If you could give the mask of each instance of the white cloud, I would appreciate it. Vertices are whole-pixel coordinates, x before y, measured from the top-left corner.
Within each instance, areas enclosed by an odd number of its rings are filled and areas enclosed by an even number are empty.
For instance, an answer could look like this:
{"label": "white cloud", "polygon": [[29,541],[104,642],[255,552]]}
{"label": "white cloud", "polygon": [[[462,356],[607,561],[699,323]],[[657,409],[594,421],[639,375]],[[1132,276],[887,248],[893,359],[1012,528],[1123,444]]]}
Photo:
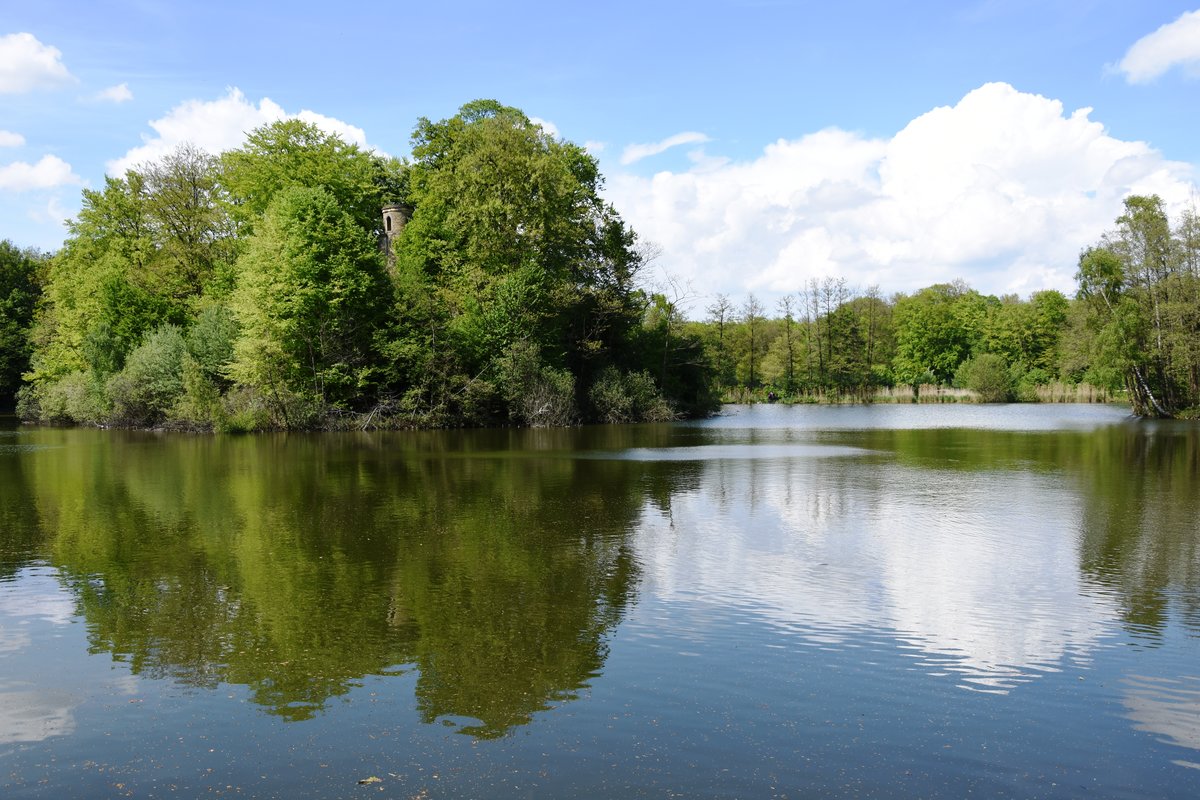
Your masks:
{"label": "white cloud", "polygon": [[681,132],[655,143],[633,144],[627,146],[623,152],[620,161],[624,165],[629,165],[650,156],[657,155],[678,145],[704,143],[709,141],[709,137],[702,133],[696,132]]}
{"label": "white cloud", "polygon": [[1083,109],[1067,115],[1059,102],[994,82],[968,93],[956,106],[937,108],[916,118],[891,139],[876,139],[833,128],[768,145],[754,161],[733,162],[705,157],[688,170],[645,177],[624,173],[609,178],[609,197],[642,237],[663,246],[662,267],[692,281],[699,292],[782,293],[799,289],[808,278],[836,275],[861,288],[877,283],[884,292],[915,289],[961,276],[980,291],[1025,293],[1046,287],[1071,291],[1078,252],[1111,226],[1127,193],[1159,193],[1173,210],[1183,206],[1194,190],[1191,166],[1168,160],[1145,143],[1116,140]]}
{"label": "white cloud", "polygon": [[1118,65],[1118,69],[1124,73],[1129,83],[1144,83],[1156,78],[1178,65],[1193,76],[1200,75],[1200,10],[1185,13],[1173,22],[1164,25],[1152,33],[1140,39],[1132,45]]}
{"label": "white cloud", "polygon": [[594,156],[603,152],[607,146],[607,142],[592,140],[586,140],[583,145],[584,149]]}
{"label": "white cloud", "polygon": [[43,206],[30,209],[27,216],[36,223],[48,225],[64,226],[68,220],[74,216],[76,212],[65,207],[58,196],[51,196]]}
{"label": "white cloud", "polygon": [[76,81],[61,60],[62,54],[57,48],[42,43],[30,33],[23,32],[0,36],[0,94],[22,93],[38,89],[57,88]]}
{"label": "white cloud", "polygon": [[[685,596],[691,604],[710,602],[747,609],[781,629],[833,647],[860,632],[885,630],[912,648],[912,668],[928,670],[966,689],[1007,692],[1065,664],[1084,660],[1103,642],[1119,612],[1112,598],[1083,590],[1076,541],[1070,537],[1044,538],[1033,530],[1015,530],[1004,522],[1032,513],[1062,530],[1077,529],[1084,514],[1079,498],[1060,480],[1028,470],[992,470],[984,481],[970,471],[940,471],[936,493],[898,498],[878,488],[914,480],[913,467],[892,461],[863,472],[829,466],[831,458],[848,465],[868,452],[813,442],[802,433],[783,444],[766,433],[757,449],[770,452],[772,469],[748,467],[745,452],[689,455],[706,474],[697,485],[712,488],[683,492],[671,498],[669,517],[651,506],[633,533],[632,544],[642,571],[641,593],[670,602]],[[708,556],[680,558],[677,531],[687,531],[689,552]],[[814,426],[838,425],[835,416],[823,415]],[[651,448],[650,457],[666,455]]]}
{"label": "white cloud", "polygon": [[545,132],[551,136],[557,138],[561,135],[559,130],[555,124],[547,120],[534,116],[536,117],[529,117],[531,122],[542,127]]}
{"label": "white cloud", "polygon": [[368,150],[365,131],[361,128],[334,118],[330,117],[308,110],[302,110],[298,114],[289,115],[308,123],[315,125],[327,133],[338,135],[343,141]]}
{"label": "white cloud", "polygon": [[83,183],[73,171],[69,164],[56,156],[46,154],[35,165],[24,162],[15,162],[5,165],[0,165],[0,190],[13,191],[23,191],[53,188],[66,185]]}
{"label": "white cloud", "polygon": [[25,145],[25,138],[20,134],[0,129],[0,147],[19,147]]}
{"label": "white cloud", "polygon": [[105,102],[122,103],[133,100],[133,94],[127,83],[121,83],[102,90],[96,94],[94,99]]}
{"label": "white cloud", "polygon": [[164,117],[148,122],[156,135],[143,135],[143,144],[130,150],[123,156],[106,164],[108,174],[119,175],[139,164],[160,159],[173,151],[181,144],[188,143],[207,151],[215,153],[240,146],[248,133],[254,129],[278,120],[296,118],[316,125],[327,132],[338,135],[347,142],[367,148],[365,132],[356,126],[307,110],[291,115],[268,97],[254,104],[238,89],[231,86],[223,97],[210,101],[188,100],[171,109]]}

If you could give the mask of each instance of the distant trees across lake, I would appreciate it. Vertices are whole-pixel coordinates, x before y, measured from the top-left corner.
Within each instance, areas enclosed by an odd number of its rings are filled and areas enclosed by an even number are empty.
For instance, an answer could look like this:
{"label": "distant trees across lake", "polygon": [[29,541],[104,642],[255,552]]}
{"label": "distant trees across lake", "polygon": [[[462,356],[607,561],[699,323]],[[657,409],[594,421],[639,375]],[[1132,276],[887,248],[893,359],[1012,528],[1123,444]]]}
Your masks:
{"label": "distant trees across lake", "polygon": [[1138,415],[1171,417],[1200,407],[1200,216],[1188,209],[1172,226],[1159,197],[1130,196],[1114,230],[1081,253],[1078,266],[1079,291],[1073,300],[1054,290],[1035,292],[1029,298],[984,296],[960,281],[885,298],[876,287],[854,292],[839,278],[812,279],[800,290],[781,298],[771,319],[753,294],[738,302],[721,294],[706,308],[706,321],[685,328],[705,342],[717,385],[727,399],[825,400],[894,397],[897,386],[960,387],[984,402],[1125,395]]}
{"label": "distant trees across lake", "polygon": [[[254,130],[243,147],[215,156],[187,146],[85,192],[62,251],[49,256],[0,242],[0,391],[26,419],[62,423],[248,430],[652,421],[711,412],[721,399],[807,401],[905,396],[903,387],[960,387],[982,401],[1031,400],[1089,385],[1101,394],[1123,392],[1138,415],[1174,416],[1200,405],[1200,221],[1192,209],[1171,224],[1158,197],[1129,196],[1113,231],[1081,253],[1076,298],[1045,290],[1026,298],[985,296],[961,282],[934,285],[909,295],[854,289],[838,278],[813,279],[768,309],[755,296],[707,298],[701,322],[684,317],[692,292],[675,281],[651,290],[644,274],[653,254],[600,194],[604,178],[585,149],[547,133],[519,110],[478,100],[443,121],[418,120],[410,163],[380,156],[295,119]],[[404,227],[385,230],[383,207],[403,209]]]}

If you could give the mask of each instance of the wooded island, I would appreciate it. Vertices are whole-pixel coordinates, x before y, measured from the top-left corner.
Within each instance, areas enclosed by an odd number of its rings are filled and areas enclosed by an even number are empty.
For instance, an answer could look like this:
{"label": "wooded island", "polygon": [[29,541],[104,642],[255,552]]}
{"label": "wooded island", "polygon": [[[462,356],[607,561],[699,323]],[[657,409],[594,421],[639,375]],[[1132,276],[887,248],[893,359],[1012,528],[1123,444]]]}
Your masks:
{"label": "wooded island", "polygon": [[[15,403],[22,418],[44,422],[243,431],[281,429],[520,425],[650,421],[709,413],[724,399],[806,401],[905,399],[934,387],[960,386],[984,401],[1031,399],[1124,393],[1137,415],[1176,416],[1200,406],[1200,216],[1191,208],[1172,224],[1159,197],[1129,196],[1113,231],[1080,255],[1076,298],[1045,290],[1028,298],[984,296],[959,281],[885,298],[876,287],[856,292],[839,279],[812,280],[768,311],[757,299],[708,298],[704,322],[684,318],[689,288],[669,279],[653,287],[645,274],[653,256],[600,193],[603,181],[596,160],[581,147],[548,134],[517,109],[476,100],[448,120],[417,122],[410,163],[368,152],[299,120],[280,121],[251,132],[244,147],[214,156],[187,146],[85,192],[63,249],[49,256],[0,241],[0,402]],[[403,209],[405,224],[389,230],[385,207]]]}

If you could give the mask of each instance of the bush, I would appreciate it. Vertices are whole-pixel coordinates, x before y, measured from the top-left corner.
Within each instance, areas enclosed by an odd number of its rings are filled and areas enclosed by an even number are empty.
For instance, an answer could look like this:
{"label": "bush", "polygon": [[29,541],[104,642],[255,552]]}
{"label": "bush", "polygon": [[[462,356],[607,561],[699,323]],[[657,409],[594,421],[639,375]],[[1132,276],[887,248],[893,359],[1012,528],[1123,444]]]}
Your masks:
{"label": "bush", "polygon": [[966,360],[957,369],[954,382],[956,386],[969,389],[977,393],[982,402],[1006,402],[1013,399],[1014,389],[1012,377],[1007,364],[1003,357],[992,353],[981,353]]}
{"label": "bush", "polygon": [[27,410],[37,408],[37,418],[45,422],[95,424],[103,421],[105,404],[103,395],[89,372],[79,371],[68,374],[55,382],[46,385],[36,392],[36,396],[26,395],[24,406]]}
{"label": "bush", "polygon": [[1025,369],[1022,365],[1014,365],[1010,370],[1011,380],[1014,388],[1013,392],[1016,399],[1021,402],[1038,402],[1040,399],[1037,388],[1053,383],[1053,377],[1046,371],[1040,368]]}
{"label": "bush", "polygon": [[156,424],[164,420],[184,392],[183,365],[186,343],[178,326],[168,324],[155,329],[129,355],[122,370],[108,380],[106,388],[112,407],[112,420],[115,424],[136,426]]}
{"label": "bush", "polygon": [[532,427],[560,427],[574,424],[577,419],[574,378],[569,372],[544,365],[536,346],[527,342],[520,342],[511,346],[497,362],[501,392],[509,410],[509,417]]}
{"label": "bush", "polygon": [[271,410],[264,398],[252,389],[245,387],[238,387],[226,394],[220,401],[218,409],[214,410],[213,417],[214,430],[224,433],[245,433],[264,430],[273,427]]}
{"label": "bush", "polygon": [[170,414],[172,418],[191,427],[200,427],[217,426],[223,415],[220,389],[204,369],[189,353],[185,353],[182,364],[182,376],[183,392]]}
{"label": "bush", "polygon": [[623,373],[613,367],[608,367],[601,372],[587,394],[598,420],[615,424],[648,421],[664,421],[675,418],[674,412],[659,392],[654,381],[647,372]]}

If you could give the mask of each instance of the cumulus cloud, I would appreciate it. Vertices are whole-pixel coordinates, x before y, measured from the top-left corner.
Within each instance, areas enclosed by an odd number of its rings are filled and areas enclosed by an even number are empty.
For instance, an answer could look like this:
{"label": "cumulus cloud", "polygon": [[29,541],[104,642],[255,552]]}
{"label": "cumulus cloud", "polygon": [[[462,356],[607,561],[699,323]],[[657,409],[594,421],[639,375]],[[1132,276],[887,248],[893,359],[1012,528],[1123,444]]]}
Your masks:
{"label": "cumulus cloud", "polygon": [[57,48],[42,43],[30,33],[23,32],[0,36],[0,94],[24,93],[37,89],[58,88],[76,81],[62,61],[62,53]]}
{"label": "cumulus cloud", "polygon": [[25,138],[20,134],[0,129],[0,147],[19,147],[25,145]]}
{"label": "cumulus cloud", "polygon": [[103,89],[95,95],[95,99],[99,101],[116,103],[119,104],[133,100],[133,94],[127,83],[122,83]]}
{"label": "cumulus cloud", "polygon": [[361,147],[367,147],[365,133],[362,129],[330,117],[306,109],[291,115],[268,97],[256,103],[250,100],[238,89],[231,86],[223,97],[209,101],[193,99],[177,105],[163,117],[148,122],[155,135],[143,135],[143,144],[130,150],[122,157],[109,161],[106,166],[109,174],[118,175],[139,164],[160,159],[173,151],[181,144],[189,143],[201,149],[215,153],[240,146],[248,133],[254,129],[278,120],[295,118],[308,122]]}
{"label": "cumulus cloud", "polygon": [[15,162],[5,165],[0,165],[0,190],[13,191],[23,191],[47,189],[73,184],[81,184],[82,180],[73,171],[69,164],[56,156],[46,154],[35,165],[24,162]]}
{"label": "cumulus cloud", "polygon": [[541,126],[544,131],[551,136],[557,138],[561,135],[559,130],[553,122],[534,116],[535,117],[530,117],[530,121],[535,124]]}
{"label": "cumulus cloud", "polygon": [[1169,161],[1145,143],[1112,138],[1086,107],[1066,115],[1060,102],[993,82],[968,93],[955,106],[936,108],[916,118],[892,138],[872,138],[833,128],[770,144],[756,160],[736,162],[703,157],[687,171],[663,171],[649,177],[620,173],[609,179],[609,196],[642,237],[662,246],[661,266],[691,281],[699,292],[780,293],[797,290],[809,279],[838,275],[859,288],[877,284],[885,291],[907,291],[960,277],[985,293],[1023,293],[1045,288],[1071,291],[1078,252],[1111,226],[1127,193],[1159,193],[1171,208],[1181,208],[1195,191],[1190,165]]}
{"label": "cumulus cloud", "polygon": [[629,145],[624,149],[620,161],[624,165],[628,165],[648,157],[659,154],[667,150],[681,145],[703,143],[708,142],[709,138],[705,134],[697,132],[683,132],[654,143],[634,144]]}
{"label": "cumulus cloud", "polygon": [[1118,65],[1118,69],[1124,73],[1129,83],[1143,83],[1153,80],[1175,67],[1180,67],[1193,76],[1200,75],[1200,10],[1185,13],[1173,22],[1166,24],[1135,42]]}

